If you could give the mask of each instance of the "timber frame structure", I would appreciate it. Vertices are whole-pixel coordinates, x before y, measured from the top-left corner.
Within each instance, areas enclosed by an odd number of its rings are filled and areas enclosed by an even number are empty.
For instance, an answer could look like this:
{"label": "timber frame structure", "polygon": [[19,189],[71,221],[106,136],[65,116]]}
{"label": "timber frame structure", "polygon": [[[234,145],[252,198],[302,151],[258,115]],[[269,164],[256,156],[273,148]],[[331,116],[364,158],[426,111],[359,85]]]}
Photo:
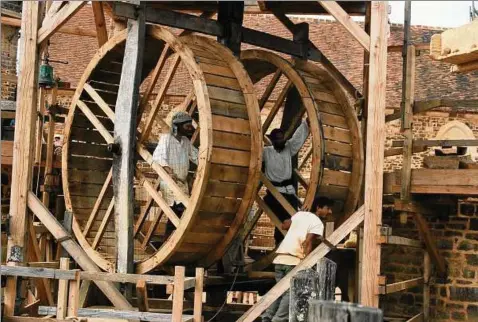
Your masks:
{"label": "timber frame structure", "polygon": [[[87,2],[67,1],[24,1],[21,24],[21,45],[24,51],[21,55],[12,166],[12,178],[7,262],[1,273],[7,276],[4,306],[5,321],[27,321],[15,314],[19,277],[36,278],[38,292],[49,306],[35,307],[41,315],[57,315],[52,321],[63,321],[66,316],[100,317],[113,316],[112,311],[81,308],[83,292],[79,290],[93,281],[116,308],[114,317],[155,321],[201,321],[203,288],[209,281],[201,267],[196,268],[193,277],[185,277],[185,267],[176,264],[172,276],[134,274],[132,264],[133,216],[131,207],[134,197],[131,188],[134,176],[133,152],[137,108],[143,102],[139,95],[144,38],[147,24],[168,26],[215,37],[233,53],[245,61],[266,54],[240,51],[241,42],[292,56],[296,60],[307,60],[321,64],[330,77],[348,94],[358,99],[361,110],[361,129],[357,122],[350,131],[359,142],[351,156],[359,170],[354,173],[356,182],[364,182],[363,192],[356,186],[347,198],[353,199],[336,229],[305,259],[244,314],[238,321],[254,321],[276,299],[288,289],[291,277],[299,270],[311,267],[355,229],[363,226],[357,299],[362,305],[378,307],[380,294],[388,294],[419,285],[424,285],[424,311],[407,321],[429,320],[429,284],[431,263],[435,264],[439,272],[446,273],[445,262],[438,252],[422,214],[426,212],[411,196],[415,193],[443,193],[469,195],[477,193],[476,175],[467,170],[469,179],[445,187],[434,182],[427,184],[418,170],[411,171],[411,156],[418,146],[463,145],[477,145],[473,142],[420,142],[412,139],[411,123],[412,115],[444,105],[477,106],[477,101],[414,102],[415,46],[409,41],[410,9],[408,5],[405,26],[405,38],[402,49],[404,60],[402,107],[400,111],[386,117],[387,1],[358,2],[332,1],[304,2],[260,2],[252,9],[238,2],[166,2],[142,4],[137,1],[105,3],[92,2],[97,31],[74,30],[63,26]],[[114,137],[99,124],[100,131],[112,150],[118,151],[118,143],[124,153],[115,153],[113,160],[113,182],[118,188],[111,199],[122,213],[114,215],[125,220],[116,223],[124,229],[118,237],[118,248],[126,250],[118,253],[116,273],[101,271],[106,269],[93,260],[73,237],[71,230],[74,213],[65,211],[66,225],[62,226],[45,205],[49,202],[47,192],[42,201],[31,191],[32,169],[36,140],[35,124],[38,101],[44,95],[37,85],[40,56],[48,40],[56,32],[96,36],[100,46],[111,43],[105,25],[104,8],[109,8],[120,30],[114,37],[125,39],[124,67],[120,79],[118,96],[119,108],[114,111],[100,103],[105,113],[117,122],[123,130],[114,127]],[[413,215],[425,248],[424,256],[425,270],[422,278],[390,284],[380,275],[381,244],[398,244],[410,247],[423,247],[421,242],[393,236],[382,229],[382,197],[385,192],[401,193],[395,203],[396,209]],[[359,93],[320,50],[320,44],[313,44],[308,37],[307,23],[294,24],[285,14],[331,14],[363,48],[365,57],[363,93]],[[33,217],[40,221],[64,250],[58,267],[49,268],[24,267],[30,255],[39,249],[33,228]],[[243,14],[250,12],[274,14],[293,35],[292,41],[242,26]],[[149,312],[147,285],[172,285],[173,301],[171,315]],[[401,117],[404,137],[403,147],[390,151],[384,150],[385,122]],[[404,163],[400,182],[383,176],[384,156],[403,154]],[[251,169],[260,161],[255,147],[262,142],[261,125],[251,118],[249,150],[256,151],[251,157]],[[123,294],[113,283],[136,283],[137,312],[130,300],[129,286]],[[193,315],[183,315],[184,291],[194,288]],[[58,302],[54,301],[48,293],[50,279],[58,279]],[[243,240],[253,227],[245,225],[242,230],[228,231],[228,244],[237,233]],[[250,82],[239,83],[246,101],[251,99]],[[78,106],[92,123],[99,122],[84,103]],[[236,76],[243,71],[231,53],[229,61]],[[365,30],[351,19],[350,15],[365,15]],[[155,202],[164,203],[152,185],[149,189]],[[82,270],[70,270],[69,254]],[[265,104],[267,95],[258,102],[250,102],[251,109]],[[157,174],[164,180],[172,180],[160,166]],[[45,167],[52,169],[52,153],[48,151]],[[197,95],[201,114],[208,104]],[[259,174],[249,173],[257,181],[249,189],[257,191]],[[2,23],[18,25],[18,21],[2,17]],[[201,52],[201,45],[191,35],[189,40]],[[95,100],[95,89],[84,87]],[[283,63],[285,69],[302,65]],[[363,193],[363,205],[358,205],[359,193]],[[240,225],[243,218],[239,218],[234,223]],[[217,21],[211,18],[218,11]],[[272,186],[262,177],[265,186]],[[171,41],[169,47],[179,46]],[[28,321],[37,320],[29,316]],[[40,262],[41,255],[35,261]]]}

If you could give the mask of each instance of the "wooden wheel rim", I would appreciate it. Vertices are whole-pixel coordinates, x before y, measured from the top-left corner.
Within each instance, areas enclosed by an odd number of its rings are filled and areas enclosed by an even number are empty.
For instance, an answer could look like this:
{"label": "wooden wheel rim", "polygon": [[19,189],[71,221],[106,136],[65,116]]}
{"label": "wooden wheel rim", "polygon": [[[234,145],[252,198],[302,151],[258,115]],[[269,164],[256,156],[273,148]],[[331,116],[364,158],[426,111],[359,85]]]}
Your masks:
{"label": "wooden wheel rim", "polygon": [[[145,273],[160,265],[164,265],[180,247],[186,232],[190,229],[202,198],[207,184],[211,163],[213,147],[213,128],[207,83],[192,50],[166,29],[158,27],[153,27],[148,29],[148,34],[154,38],[162,41],[179,56],[186,67],[193,84],[194,91],[197,98],[197,109],[199,114],[200,140],[199,162],[189,201],[189,205],[180,220],[180,224],[163,245],[152,256],[137,263],[135,267],[136,273]],[[69,159],[70,131],[80,97],[88,80],[95,68],[107,54],[117,46],[126,40],[126,29],[113,37],[97,52],[88,66],[78,84],[77,90],[73,97],[65,128],[65,143],[62,155],[62,163],[63,185],[67,210],[74,212],[74,207],[70,194],[68,161]],[[248,185],[240,204],[239,211],[230,228],[220,241],[218,247],[212,249],[202,261],[203,265],[210,264],[221,256],[238,229],[251,205],[252,196],[255,192],[257,185],[258,170],[261,161],[260,154],[261,146],[252,134],[251,155],[257,155],[250,158],[248,177]],[[216,43],[201,37],[192,36],[183,39],[196,44],[203,44],[220,51],[229,63],[241,86],[246,104],[251,128],[260,124],[257,102],[253,97],[252,85],[247,75],[230,51]],[[115,271],[113,263],[104,258],[102,254],[93,248],[83,234],[79,223],[74,215],[73,224],[73,231],[79,243],[90,257],[103,269],[107,271]]]}
{"label": "wooden wheel rim", "polygon": [[[305,209],[310,207],[316,194],[336,199],[334,193],[328,192],[327,175],[331,173],[327,164],[330,156],[334,156],[334,152],[330,152],[330,129],[328,125],[323,123],[327,121],[328,113],[323,113],[324,100],[317,95],[316,85],[313,78],[319,79],[331,94],[330,101],[339,106],[347,125],[342,127],[350,132],[351,167],[346,171],[334,169],[340,175],[349,175],[349,180],[346,186],[347,192],[343,199],[344,205],[342,211],[346,217],[354,211],[358,202],[363,175],[363,143],[356,115],[344,91],[330,74],[320,67],[310,62],[299,60],[287,61],[274,53],[268,51],[252,49],[241,52],[241,59],[248,70],[247,61],[259,61],[263,63],[272,65],[280,70],[296,88],[310,119],[312,138],[312,162],[309,185],[304,202]],[[323,133],[326,128],[328,133]],[[262,74],[260,78],[266,77]]]}

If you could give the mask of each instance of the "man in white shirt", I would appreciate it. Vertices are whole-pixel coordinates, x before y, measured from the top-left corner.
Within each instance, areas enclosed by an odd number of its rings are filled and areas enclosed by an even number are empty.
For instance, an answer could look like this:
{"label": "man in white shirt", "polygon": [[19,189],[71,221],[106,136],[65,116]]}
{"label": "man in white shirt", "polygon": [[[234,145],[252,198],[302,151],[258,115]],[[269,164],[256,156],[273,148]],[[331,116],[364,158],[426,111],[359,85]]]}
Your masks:
{"label": "man in white shirt", "polygon": [[[299,152],[306,140],[309,134],[309,130],[308,119],[302,121],[301,125],[297,129],[289,140],[285,141],[285,134],[283,130],[277,128],[271,131],[269,135],[272,145],[264,147],[263,154],[264,171],[265,175],[290,204],[293,208],[297,210],[299,205],[299,200],[296,194],[292,179],[293,171],[292,158]],[[290,218],[289,214],[268,190],[264,201],[282,222]],[[277,246],[282,241],[283,237],[279,230],[275,229],[274,237]]]}
{"label": "man in white shirt", "polygon": [[[275,276],[277,283],[308,255],[312,252],[314,243],[318,238],[324,234],[324,225],[320,218],[325,218],[332,214],[333,201],[325,197],[319,197],[315,199],[310,210],[316,213],[300,211],[295,214],[289,219],[283,222],[282,227],[287,233],[282,242],[276,251],[277,255],[273,262],[275,266]],[[287,291],[270,306],[262,316],[262,322],[287,322],[289,315],[289,291]]]}
{"label": "man in white shirt", "polygon": [[[187,179],[188,171],[189,173],[190,162],[197,164],[198,154],[198,149],[192,145],[189,139],[194,133],[195,129],[193,125],[191,116],[187,112],[179,111],[174,114],[171,120],[170,129],[170,133],[165,133],[161,135],[157,146],[153,154],[153,162],[157,163],[163,167],[171,176],[185,193],[189,194]],[[185,209],[183,204],[175,201],[175,196],[173,192],[163,180],[160,185],[162,196],[174,212],[180,217]],[[168,221],[166,230],[168,235],[175,227]]]}

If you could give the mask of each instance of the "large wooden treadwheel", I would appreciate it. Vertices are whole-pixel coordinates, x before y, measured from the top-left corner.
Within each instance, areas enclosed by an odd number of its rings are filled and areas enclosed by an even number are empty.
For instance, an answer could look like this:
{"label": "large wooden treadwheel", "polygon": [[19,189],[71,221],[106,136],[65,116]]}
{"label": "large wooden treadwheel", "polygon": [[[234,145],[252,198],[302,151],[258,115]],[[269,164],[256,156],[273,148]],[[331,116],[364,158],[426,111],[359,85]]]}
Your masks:
{"label": "large wooden treadwheel", "polygon": [[[142,71],[145,91],[140,101],[136,151],[138,155],[135,177],[137,193],[140,188],[149,195],[135,210],[134,243],[135,273],[145,273],[157,267],[178,264],[210,265],[222,256],[238,230],[250,208],[258,183],[261,159],[261,131],[258,106],[250,79],[240,63],[229,50],[210,39],[194,36],[177,37],[162,27],[150,27],[147,32]],[[114,271],[117,251],[115,239],[113,188],[111,179],[112,155],[107,149],[107,145],[113,142],[114,113],[125,47],[126,30],[113,36],[96,54],[83,74],[73,98],[65,127],[65,143],[63,151],[63,185],[67,210],[73,213],[73,230],[77,240],[91,258],[104,270]],[[192,140],[199,148],[199,161],[188,194],[184,193],[162,167],[152,162],[152,149],[147,147],[151,137],[157,136],[158,124],[163,132],[168,130],[159,112],[168,90],[174,82],[191,88],[184,101],[174,108],[188,111],[196,121],[197,130]],[[186,205],[186,210],[179,219],[164,200],[158,190],[160,180],[165,181],[177,194],[178,200]],[[160,224],[166,217],[175,227],[174,233],[161,239]],[[153,208],[158,209],[155,216],[150,215]],[[161,244],[151,242],[156,236]],[[152,101],[151,108],[147,109],[148,101]],[[157,82],[159,90],[153,94]]]}
{"label": "large wooden treadwheel", "polygon": [[[331,75],[319,66],[309,62],[297,60],[290,62],[271,52],[256,49],[243,51],[241,55],[241,59],[254,84],[267,80],[264,84],[265,88],[259,100],[259,106],[262,110],[273,93],[277,90],[277,94],[268,114],[263,123],[264,136],[270,128],[282,105],[284,105],[281,127],[286,131],[286,135],[290,137],[306,113],[309,118],[310,127],[311,145],[303,147],[299,153],[298,169],[294,173],[298,183],[306,190],[302,208],[306,209],[310,207],[316,195],[326,196],[336,201],[334,212],[337,219],[351,214],[355,209],[358,201],[363,174],[363,145],[356,115],[345,93]],[[259,201],[259,208],[264,205]],[[283,202],[288,203],[284,198]],[[304,167],[309,163],[309,167]]]}

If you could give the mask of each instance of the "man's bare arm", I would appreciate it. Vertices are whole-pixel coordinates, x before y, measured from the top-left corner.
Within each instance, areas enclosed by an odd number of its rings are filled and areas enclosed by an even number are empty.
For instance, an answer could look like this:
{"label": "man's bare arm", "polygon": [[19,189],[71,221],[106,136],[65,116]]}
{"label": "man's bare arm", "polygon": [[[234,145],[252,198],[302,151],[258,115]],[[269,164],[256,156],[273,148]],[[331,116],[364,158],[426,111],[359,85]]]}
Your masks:
{"label": "man's bare arm", "polygon": [[282,222],[282,226],[281,228],[286,231],[289,230],[292,222],[291,223],[291,219],[286,219],[286,220]]}

